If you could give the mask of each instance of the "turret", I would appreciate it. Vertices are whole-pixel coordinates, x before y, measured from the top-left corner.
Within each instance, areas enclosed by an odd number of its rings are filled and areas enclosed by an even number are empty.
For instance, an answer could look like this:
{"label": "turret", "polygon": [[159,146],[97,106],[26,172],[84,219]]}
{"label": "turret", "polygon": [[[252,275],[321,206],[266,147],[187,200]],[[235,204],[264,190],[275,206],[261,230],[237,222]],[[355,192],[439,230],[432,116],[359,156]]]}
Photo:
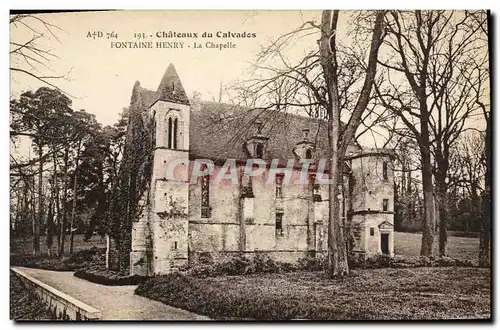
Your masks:
{"label": "turret", "polygon": [[394,194],[393,152],[389,150],[379,149],[365,149],[362,151],[351,155],[348,161],[352,170],[351,183],[351,194],[352,198],[350,214],[356,233],[356,239],[354,247],[354,251],[362,253],[366,253],[366,251],[376,251],[379,253],[394,256],[394,250],[393,244]]}

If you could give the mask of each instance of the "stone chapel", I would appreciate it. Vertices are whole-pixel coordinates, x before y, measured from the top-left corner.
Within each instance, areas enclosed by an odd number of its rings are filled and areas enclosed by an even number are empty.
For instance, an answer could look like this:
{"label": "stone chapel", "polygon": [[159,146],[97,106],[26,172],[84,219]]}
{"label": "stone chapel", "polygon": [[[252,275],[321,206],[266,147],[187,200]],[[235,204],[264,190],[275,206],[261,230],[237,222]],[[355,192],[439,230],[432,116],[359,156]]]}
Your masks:
{"label": "stone chapel", "polygon": [[[215,259],[226,255],[265,253],[277,260],[293,262],[306,256],[320,256],[327,251],[328,187],[310,180],[308,184],[283,184],[283,175],[277,175],[274,184],[267,184],[263,177],[253,177],[247,181],[239,180],[237,184],[214,184],[210,176],[204,176],[194,184],[189,181],[189,166],[181,165],[176,174],[181,180],[173,183],[166,173],[169,163],[180,159],[188,163],[198,159],[209,159],[219,168],[229,159],[235,159],[238,169],[244,167],[248,158],[260,158],[268,164],[274,159],[286,160],[316,159],[327,158],[327,123],[322,120],[270,110],[252,110],[234,105],[188,99],[176,69],[170,63],[156,91],[146,89],[135,83],[134,92],[140,92],[145,114],[155,121],[155,137],[154,160],[148,203],[141,217],[133,223],[130,262],[130,274],[149,275],[168,273],[187,263],[203,258]],[[339,196],[344,227],[353,237],[353,251],[364,255],[383,254],[393,256],[394,252],[394,182],[391,150],[365,149],[353,144],[349,149],[343,172],[344,183]],[[300,167],[293,167],[292,172],[300,172]]]}

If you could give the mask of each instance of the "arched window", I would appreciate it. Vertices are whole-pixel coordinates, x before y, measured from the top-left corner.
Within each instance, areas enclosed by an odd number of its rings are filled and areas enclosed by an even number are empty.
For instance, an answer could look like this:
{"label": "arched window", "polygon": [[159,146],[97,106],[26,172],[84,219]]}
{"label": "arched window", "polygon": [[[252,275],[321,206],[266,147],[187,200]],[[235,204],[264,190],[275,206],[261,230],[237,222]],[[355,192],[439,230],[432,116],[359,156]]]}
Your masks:
{"label": "arched window", "polygon": [[178,142],[177,144],[178,137],[178,120],[176,117],[174,121],[173,136],[173,148],[176,149],[177,149]]}
{"label": "arched window", "polygon": [[167,133],[168,137],[167,136],[168,141],[167,146],[170,150],[172,147],[172,133],[171,135],[172,129],[172,118],[169,118],[168,121],[168,129]]}
{"label": "arched window", "polygon": [[311,149],[307,149],[306,152],[306,159],[312,159],[312,151]]}

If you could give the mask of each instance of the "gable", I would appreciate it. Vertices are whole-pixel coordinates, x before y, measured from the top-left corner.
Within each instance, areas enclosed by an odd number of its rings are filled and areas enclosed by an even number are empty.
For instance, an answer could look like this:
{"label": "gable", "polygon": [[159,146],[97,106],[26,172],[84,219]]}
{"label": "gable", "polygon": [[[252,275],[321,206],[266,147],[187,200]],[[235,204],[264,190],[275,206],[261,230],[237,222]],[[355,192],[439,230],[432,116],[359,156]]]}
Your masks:
{"label": "gable", "polygon": [[386,221],[385,221],[378,225],[379,229],[393,229],[394,227],[390,222]]}

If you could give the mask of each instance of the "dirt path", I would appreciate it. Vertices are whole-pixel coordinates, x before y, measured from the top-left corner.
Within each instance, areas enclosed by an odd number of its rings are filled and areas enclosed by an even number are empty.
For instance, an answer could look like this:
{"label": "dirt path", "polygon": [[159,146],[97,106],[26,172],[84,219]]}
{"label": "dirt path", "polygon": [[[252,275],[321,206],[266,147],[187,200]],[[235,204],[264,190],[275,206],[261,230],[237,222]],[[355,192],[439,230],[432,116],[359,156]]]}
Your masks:
{"label": "dirt path", "polygon": [[106,286],[90,282],[73,276],[73,272],[60,272],[21,267],[16,267],[31,276],[83,302],[101,310],[103,320],[208,320],[207,317],[169,306],[162,303],[133,294],[136,286]]}

